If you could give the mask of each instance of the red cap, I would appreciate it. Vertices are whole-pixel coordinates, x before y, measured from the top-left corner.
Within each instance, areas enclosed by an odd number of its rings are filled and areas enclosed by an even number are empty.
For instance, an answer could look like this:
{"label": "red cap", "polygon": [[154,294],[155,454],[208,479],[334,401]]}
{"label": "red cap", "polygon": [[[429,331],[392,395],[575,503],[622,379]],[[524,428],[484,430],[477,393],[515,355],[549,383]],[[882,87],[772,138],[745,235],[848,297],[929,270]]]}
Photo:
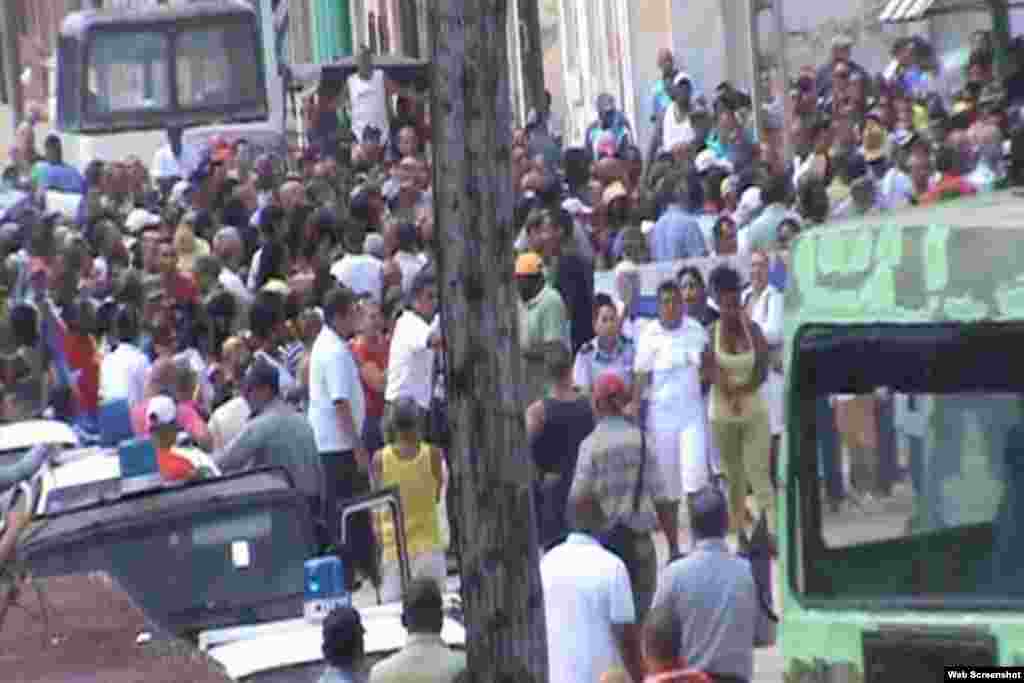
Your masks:
{"label": "red cap", "polygon": [[598,401],[616,398],[620,398],[625,401],[629,398],[626,386],[622,378],[615,371],[606,371],[599,376],[594,386],[593,394],[593,398]]}

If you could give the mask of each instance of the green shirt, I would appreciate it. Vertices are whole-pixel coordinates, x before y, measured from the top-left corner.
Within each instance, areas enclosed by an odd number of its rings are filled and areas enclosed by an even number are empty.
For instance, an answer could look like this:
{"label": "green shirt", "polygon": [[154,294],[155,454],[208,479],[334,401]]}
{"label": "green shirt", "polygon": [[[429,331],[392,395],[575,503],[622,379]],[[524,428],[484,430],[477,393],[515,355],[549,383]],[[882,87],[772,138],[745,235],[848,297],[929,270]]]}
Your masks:
{"label": "green shirt", "polygon": [[522,350],[535,350],[541,345],[547,342],[560,341],[569,345],[569,325],[566,307],[560,294],[550,285],[545,285],[535,297],[527,302],[520,301],[520,341]]}

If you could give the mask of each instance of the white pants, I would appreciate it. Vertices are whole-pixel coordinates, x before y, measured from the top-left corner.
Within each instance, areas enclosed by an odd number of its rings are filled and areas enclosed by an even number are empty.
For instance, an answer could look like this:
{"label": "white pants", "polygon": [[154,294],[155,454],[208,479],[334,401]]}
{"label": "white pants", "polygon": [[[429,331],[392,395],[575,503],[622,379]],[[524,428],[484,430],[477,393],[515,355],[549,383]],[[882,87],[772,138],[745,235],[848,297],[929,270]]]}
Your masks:
{"label": "white pants", "polygon": [[[447,561],[445,551],[437,550],[418,554],[410,557],[410,568],[411,578],[426,577],[436,580],[443,594],[447,575]],[[402,589],[399,562],[394,561],[383,562],[382,571],[381,599],[384,604],[401,601],[402,597]]]}

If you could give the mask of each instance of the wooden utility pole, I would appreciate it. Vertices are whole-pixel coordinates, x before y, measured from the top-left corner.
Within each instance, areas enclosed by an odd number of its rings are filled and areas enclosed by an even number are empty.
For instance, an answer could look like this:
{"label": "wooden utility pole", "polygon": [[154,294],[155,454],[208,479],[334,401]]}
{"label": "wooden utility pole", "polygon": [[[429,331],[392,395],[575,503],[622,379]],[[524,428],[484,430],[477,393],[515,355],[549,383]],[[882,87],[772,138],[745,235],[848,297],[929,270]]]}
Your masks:
{"label": "wooden utility pole", "polygon": [[479,683],[544,683],[547,679],[547,649],[532,495],[528,477],[517,317],[518,296],[512,277],[514,258],[513,198],[510,162],[511,132],[510,69],[506,36],[508,0],[433,0],[429,10],[433,76],[432,93],[437,269],[448,361],[447,391],[452,440],[449,451],[454,489],[450,513],[460,549],[461,590],[466,617],[468,658],[472,681]]}

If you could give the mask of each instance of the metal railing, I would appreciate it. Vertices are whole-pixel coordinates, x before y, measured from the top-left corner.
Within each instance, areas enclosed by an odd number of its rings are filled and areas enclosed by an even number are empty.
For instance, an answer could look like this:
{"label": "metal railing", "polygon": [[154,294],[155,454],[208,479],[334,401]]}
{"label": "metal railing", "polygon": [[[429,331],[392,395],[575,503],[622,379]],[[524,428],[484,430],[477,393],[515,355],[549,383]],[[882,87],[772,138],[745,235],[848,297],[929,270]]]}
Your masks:
{"label": "metal railing", "polygon": [[[411,580],[411,571],[404,525],[404,513],[397,486],[392,486],[368,494],[338,502],[338,506],[341,510],[340,517],[340,541],[342,548],[347,546],[347,532],[346,523],[352,515],[365,511],[374,511],[385,507],[390,509],[395,534],[401,581],[401,594],[405,595],[408,584]],[[382,603],[378,589],[378,604]]]}

